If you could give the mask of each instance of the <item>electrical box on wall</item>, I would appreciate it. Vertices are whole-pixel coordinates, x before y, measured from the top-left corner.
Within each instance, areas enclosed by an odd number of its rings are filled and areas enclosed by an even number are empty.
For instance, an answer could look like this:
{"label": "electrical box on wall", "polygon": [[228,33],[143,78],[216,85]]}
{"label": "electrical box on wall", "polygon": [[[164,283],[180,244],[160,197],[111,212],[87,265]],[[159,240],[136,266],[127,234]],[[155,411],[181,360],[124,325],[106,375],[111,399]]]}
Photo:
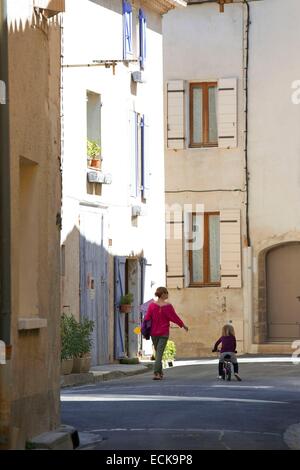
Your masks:
{"label": "electrical box on wall", "polygon": [[133,71],[131,75],[133,81],[139,83],[144,83],[146,82],[144,73],[141,71]]}

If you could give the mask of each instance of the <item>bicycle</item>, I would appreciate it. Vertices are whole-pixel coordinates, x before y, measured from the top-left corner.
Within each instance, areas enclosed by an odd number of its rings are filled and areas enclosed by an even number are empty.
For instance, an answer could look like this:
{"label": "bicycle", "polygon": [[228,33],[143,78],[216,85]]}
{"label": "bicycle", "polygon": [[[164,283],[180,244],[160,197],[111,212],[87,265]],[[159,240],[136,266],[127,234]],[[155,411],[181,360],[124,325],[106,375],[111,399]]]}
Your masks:
{"label": "bicycle", "polygon": [[[223,359],[222,366],[222,379],[224,380],[231,381],[232,373],[232,367],[231,356],[230,354],[226,354]],[[213,352],[218,352],[220,356],[220,350],[213,350]]]}

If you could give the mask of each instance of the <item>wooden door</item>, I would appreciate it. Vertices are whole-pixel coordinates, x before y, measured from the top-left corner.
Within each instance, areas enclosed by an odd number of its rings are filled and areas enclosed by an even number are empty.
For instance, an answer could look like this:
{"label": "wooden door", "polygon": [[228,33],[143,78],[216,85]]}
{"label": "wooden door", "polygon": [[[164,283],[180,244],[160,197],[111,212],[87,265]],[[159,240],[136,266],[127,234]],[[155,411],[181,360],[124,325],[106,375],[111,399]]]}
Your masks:
{"label": "wooden door", "polygon": [[268,336],[270,341],[282,341],[291,340],[299,338],[300,332],[300,243],[292,243],[274,248],[267,254],[267,298],[268,320]]}
{"label": "wooden door", "polygon": [[108,271],[108,255],[107,248],[104,244],[105,214],[104,211],[89,207],[82,206],[80,217],[80,314],[81,318],[87,318],[93,321],[95,325],[92,337],[93,341],[92,354],[92,365],[104,364],[109,362],[108,351],[108,287],[107,283]]}

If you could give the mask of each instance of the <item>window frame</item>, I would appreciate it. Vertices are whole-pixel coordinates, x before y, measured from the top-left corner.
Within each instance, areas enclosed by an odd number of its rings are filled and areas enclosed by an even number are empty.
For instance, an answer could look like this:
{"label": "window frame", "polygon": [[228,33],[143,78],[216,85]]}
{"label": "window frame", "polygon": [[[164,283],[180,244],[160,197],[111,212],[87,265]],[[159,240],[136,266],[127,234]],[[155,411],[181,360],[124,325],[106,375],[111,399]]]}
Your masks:
{"label": "window frame", "polygon": [[[216,142],[209,142],[209,88],[216,87],[216,95],[218,88],[218,81],[214,82],[191,82],[189,89],[189,110],[190,120],[189,133],[190,137],[189,142],[189,148],[203,148],[218,147],[218,138]],[[193,130],[194,126],[194,117],[193,94],[193,88],[201,88],[203,92],[202,114],[203,118],[202,127],[203,142],[194,142],[194,134]]]}
{"label": "window frame", "polygon": [[[218,215],[220,218],[220,212],[216,211],[211,212],[204,212],[204,233],[203,256],[203,282],[197,282],[193,280],[193,255],[192,257],[193,250],[188,250],[188,254],[189,268],[190,278],[189,287],[221,287],[221,272],[220,275],[220,282],[210,282],[210,261],[209,238],[209,217],[213,215]],[[192,219],[191,222],[193,226],[193,217],[200,214],[196,212],[192,212],[191,215]]]}

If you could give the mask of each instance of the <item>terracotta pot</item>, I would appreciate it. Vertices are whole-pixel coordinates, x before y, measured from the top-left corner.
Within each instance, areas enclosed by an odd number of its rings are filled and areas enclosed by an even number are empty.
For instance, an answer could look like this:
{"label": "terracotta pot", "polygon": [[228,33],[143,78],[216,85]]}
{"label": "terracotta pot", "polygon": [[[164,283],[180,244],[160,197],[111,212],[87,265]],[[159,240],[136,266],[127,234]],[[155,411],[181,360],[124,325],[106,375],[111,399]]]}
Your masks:
{"label": "terracotta pot", "polygon": [[101,163],[100,159],[91,159],[90,164],[90,166],[95,168],[100,169],[100,163]]}
{"label": "terracotta pot", "polygon": [[126,304],[121,304],[120,307],[120,311],[123,313],[131,313],[132,309],[132,305]]}
{"label": "terracotta pot", "polygon": [[69,359],[65,359],[61,361],[61,374],[63,375],[67,375],[71,374],[73,367],[73,358]]}
{"label": "terracotta pot", "polygon": [[73,366],[72,373],[85,373],[89,372],[91,364],[91,357],[90,355],[86,355],[86,356],[79,358],[74,358],[74,362]]}

